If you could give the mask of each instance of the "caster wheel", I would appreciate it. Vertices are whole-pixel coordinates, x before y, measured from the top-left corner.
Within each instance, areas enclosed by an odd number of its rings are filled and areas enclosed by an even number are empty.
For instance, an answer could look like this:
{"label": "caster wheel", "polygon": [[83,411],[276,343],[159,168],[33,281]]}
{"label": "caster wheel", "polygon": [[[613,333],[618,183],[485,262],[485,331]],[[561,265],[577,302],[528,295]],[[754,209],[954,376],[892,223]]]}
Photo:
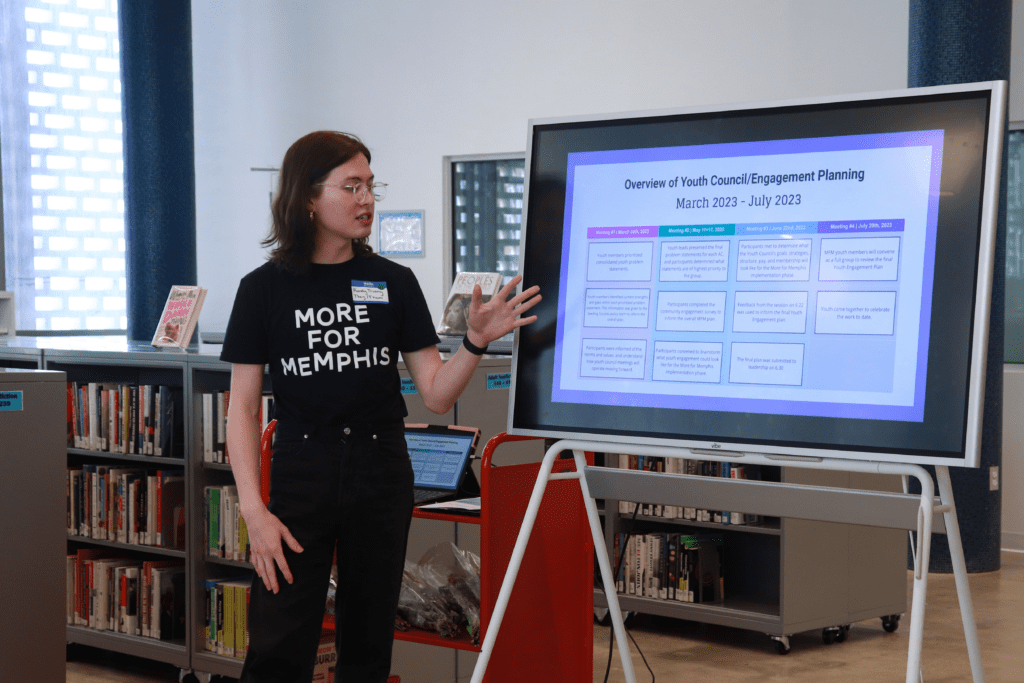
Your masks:
{"label": "caster wheel", "polygon": [[898,627],[900,619],[900,615],[890,615],[881,618],[883,629],[887,632],[891,633],[896,631]]}
{"label": "caster wheel", "polygon": [[832,628],[825,628],[822,632],[822,639],[824,644],[830,645],[836,642],[838,638],[838,629]]}
{"label": "caster wheel", "polygon": [[837,635],[836,636],[836,642],[841,643],[847,640],[849,635],[850,625],[841,626]]}
{"label": "caster wheel", "polygon": [[780,655],[785,655],[790,653],[791,647],[788,636],[770,636],[774,641],[776,652]]}

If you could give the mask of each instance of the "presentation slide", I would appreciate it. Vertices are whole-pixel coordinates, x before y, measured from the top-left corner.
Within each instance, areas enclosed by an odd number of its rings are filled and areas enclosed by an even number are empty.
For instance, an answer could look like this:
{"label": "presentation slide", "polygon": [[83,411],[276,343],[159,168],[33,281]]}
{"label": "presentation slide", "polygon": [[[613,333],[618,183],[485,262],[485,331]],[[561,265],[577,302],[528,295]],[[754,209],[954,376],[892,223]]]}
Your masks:
{"label": "presentation slide", "polygon": [[942,131],[920,132],[569,154],[553,401],[680,408],[729,405],[729,409],[778,414],[841,416],[853,405],[861,416],[920,421],[924,418],[920,365],[926,361],[939,175],[942,151]]}

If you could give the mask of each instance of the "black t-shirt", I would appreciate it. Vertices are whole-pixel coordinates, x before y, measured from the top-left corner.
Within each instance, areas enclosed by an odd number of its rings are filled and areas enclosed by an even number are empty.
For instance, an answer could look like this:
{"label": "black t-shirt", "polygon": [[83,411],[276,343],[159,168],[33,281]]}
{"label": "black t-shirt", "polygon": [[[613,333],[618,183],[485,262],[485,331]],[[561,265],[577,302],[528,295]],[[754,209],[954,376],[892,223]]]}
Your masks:
{"label": "black t-shirt", "polygon": [[397,368],[398,352],[416,351],[439,342],[424,297],[412,270],[376,255],[354,258],[339,264],[312,264],[309,276],[294,274],[269,261],[241,279],[228,325],[220,359],[231,363],[269,365],[275,400],[275,416],[278,420],[320,424],[330,421],[376,421],[400,419],[407,415]]}

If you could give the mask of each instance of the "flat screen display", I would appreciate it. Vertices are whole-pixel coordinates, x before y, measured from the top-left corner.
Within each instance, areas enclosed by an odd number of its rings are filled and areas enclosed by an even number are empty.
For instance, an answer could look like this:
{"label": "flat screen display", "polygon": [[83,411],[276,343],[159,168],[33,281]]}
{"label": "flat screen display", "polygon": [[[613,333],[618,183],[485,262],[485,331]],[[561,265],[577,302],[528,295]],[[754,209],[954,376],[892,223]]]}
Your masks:
{"label": "flat screen display", "polygon": [[514,353],[510,429],[511,433],[746,451],[968,465],[975,459],[984,353],[1003,116],[1000,84],[920,89],[834,100],[537,121],[530,126],[522,265],[525,286],[540,285],[544,298],[537,323],[520,329]]}

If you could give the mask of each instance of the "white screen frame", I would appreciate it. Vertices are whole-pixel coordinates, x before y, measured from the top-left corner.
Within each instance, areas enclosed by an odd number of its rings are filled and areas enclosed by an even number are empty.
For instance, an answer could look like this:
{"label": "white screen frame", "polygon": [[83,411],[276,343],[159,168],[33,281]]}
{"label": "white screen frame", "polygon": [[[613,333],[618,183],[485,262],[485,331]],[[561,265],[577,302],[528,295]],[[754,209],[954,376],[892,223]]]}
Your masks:
{"label": "white screen frame", "polygon": [[[725,441],[651,438],[640,435],[601,434],[516,427],[514,422],[519,374],[519,331],[513,351],[511,387],[507,430],[509,434],[553,438],[581,438],[616,444],[647,444],[713,452],[757,453],[770,455],[971,467],[979,467],[981,439],[981,421],[984,401],[988,338],[1000,181],[1003,139],[1006,122],[1006,82],[993,82],[865,93],[839,96],[635,112],[529,120],[526,165],[527,177],[523,216],[528,215],[530,203],[530,173],[532,168],[534,129],[540,126],[690,114],[709,114],[784,107],[933,96],[939,94],[989,91],[991,100],[986,143],[974,314],[972,324],[965,442],[963,457],[930,457],[909,454],[762,444],[732,443]],[[527,224],[524,219],[520,253],[526,258]]]}

